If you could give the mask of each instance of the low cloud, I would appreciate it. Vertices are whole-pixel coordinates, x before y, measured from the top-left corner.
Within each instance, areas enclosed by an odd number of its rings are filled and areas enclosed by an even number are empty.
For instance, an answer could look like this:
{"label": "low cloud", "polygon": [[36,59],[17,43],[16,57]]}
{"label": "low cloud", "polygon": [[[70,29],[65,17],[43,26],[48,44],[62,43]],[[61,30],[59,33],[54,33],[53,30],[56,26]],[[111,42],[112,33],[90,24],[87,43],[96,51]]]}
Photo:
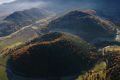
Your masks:
{"label": "low cloud", "polygon": [[0,0],[0,5],[4,4],[5,3],[10,3],[15,1],[17,0]]}

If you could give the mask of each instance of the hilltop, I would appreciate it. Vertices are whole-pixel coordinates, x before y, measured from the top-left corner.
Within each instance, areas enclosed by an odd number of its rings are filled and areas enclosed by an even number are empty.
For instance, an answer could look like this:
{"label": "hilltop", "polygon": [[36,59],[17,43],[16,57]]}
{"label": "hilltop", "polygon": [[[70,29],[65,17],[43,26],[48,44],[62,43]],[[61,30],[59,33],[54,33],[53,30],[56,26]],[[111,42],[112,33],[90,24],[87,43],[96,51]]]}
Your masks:
{"label": "hilltop", "polygon": [[16,31],[21,29],[22,28],[26,26],[28,26],[35,23],[35,22],[40,20],[43,19],[44,19],[50,16],[51,14],[52,16],[52,13],[46,10],[39,9],[35,8],[31,8],[33,9],[30,9],[22,11],[18,11],[11,14],[4,19],[0,22],[0,37],[6,36]]}
{"label": "hilltop", "polygon": [[80,74],[84,71],[86,71],[94,66],[98,60],[99,59],[96,53],[96,52],[95,48],[91,46],[86,42],[78,37],[70,34],[68,33],[61,33],[55,32],[53,33],[49,33],[44,35],[40,38],[37,38],[23,45],[18,48],[14,49],[10,54],[11,54],[11,58],[8,61],[8,68],[9,70],[10,68],[14,75],[15,74],[19,76],[27,76],[31,78],[33,77],[44,78],[57,78],[57,79],[61,77],[70,76],[70,77],[79,75]]}
{"label": "hilltop", "polygon": [[104,40],[102,39],[108,40],[106,39],[113,40],[115,39],[118,27],[116,25],[111,22],[97,16],[93,15],[91,15],[87,10],[86,12],[82,11],[76,11],[78,10],[70,12],[69,13],[52,21],[50,22],[48,26],[51,31],[66,32],[68,32],[79,36],[85,40],[89,42],[92,42],[99,39],[100,40]]}
{"label": "hilltop", "polygon": [[30,22],[42,19],[47,17],[48,13],[44,10],[40,9],[42,10],[35,8],[31,8],[33,9],[30,9],[22,11],[18,11],[11,14],[4,19],[4,20],[12,22],[19,24],[23,23]]}

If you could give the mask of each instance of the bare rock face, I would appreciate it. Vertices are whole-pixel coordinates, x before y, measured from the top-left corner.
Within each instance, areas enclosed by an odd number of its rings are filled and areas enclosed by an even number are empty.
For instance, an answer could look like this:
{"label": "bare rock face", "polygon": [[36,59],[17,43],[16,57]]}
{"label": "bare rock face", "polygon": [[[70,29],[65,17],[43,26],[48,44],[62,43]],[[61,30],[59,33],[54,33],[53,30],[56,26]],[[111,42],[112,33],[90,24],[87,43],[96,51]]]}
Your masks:
{"label": "bare rock face", "polygon": [[13,74],[25,77],[36,78],[53,78],[57,77],[57,78],[69,76],[76,76],[82,73],[83,72],[88,70],[94,66],[98,59],[95,48],[91,46],[87,43],[81,39],[76,36],[66,33],[59,33],[55,32],[53,33],[49,33],[44,35],[40,38],[35,39],[28,43],[13,51],[13,52],[8,60],[8,74],[10,77],[10,70]]}

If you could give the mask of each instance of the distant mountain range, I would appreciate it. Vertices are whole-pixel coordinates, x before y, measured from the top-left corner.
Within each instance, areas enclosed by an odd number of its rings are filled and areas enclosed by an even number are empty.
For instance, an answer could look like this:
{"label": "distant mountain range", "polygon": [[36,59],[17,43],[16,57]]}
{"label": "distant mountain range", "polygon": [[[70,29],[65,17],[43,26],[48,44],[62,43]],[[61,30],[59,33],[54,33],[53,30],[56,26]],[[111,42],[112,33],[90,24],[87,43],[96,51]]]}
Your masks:
{"label": "distant mountain range", "polygon": [[0,36],[5,36],[10,34],[22,28],[23,27],[24,27],[36,22],[38,20],[40,20],[49,16],[50,15],[52,14],[46,10],[42,10],[41,8],[41,10],[36,8],[32,8],[32,9],[21,11],[14,12],[14,13],[8,16],[3,20],[0,22]]}
{"label": "distant mountain range", "polygon": [[14,12],[14,13],[6,17],[4,20],[12,22],[19,24],[21,24],[27,22],[31,22],[32,20],[32,22],[37,20],[42,19],[46,17],[47,17],[47,13],[45,11],[35,8],[31,8],[33,9],[29,9],[27,10]]}

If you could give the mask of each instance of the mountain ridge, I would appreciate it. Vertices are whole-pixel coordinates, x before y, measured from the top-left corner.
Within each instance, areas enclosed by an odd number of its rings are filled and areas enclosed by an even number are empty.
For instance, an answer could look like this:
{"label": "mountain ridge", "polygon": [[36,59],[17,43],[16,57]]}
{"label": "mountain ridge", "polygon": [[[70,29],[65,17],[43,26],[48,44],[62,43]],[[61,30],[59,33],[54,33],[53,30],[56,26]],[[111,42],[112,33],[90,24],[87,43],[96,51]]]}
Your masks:
{"label": "mountain ridge", "polygon": [[118,29],[120,28],[111,22],[103,19],[97,16],[82,12],[83,11],[73,11],[71,12],[70,12],[67,14],[54,20],[49,23],[48,28],[52,31],[70,32],[71,33],[77,35],[86,40],[90,42],[90,41],[101,37],[108,38],[106,37],[110,38],[114,38],[116,36],[117,30]]}
{"label": "mountain ridge", "polygon": [[3,20],[0,22],[0,30],[1,34],[0,32],[0,37],[9,35],[10,34],[20,29],[25,26],[27,26],[31,24],[35,23],[35,22],[48,17],[52,15],[53,13],[50,12],[49,14],[49,11],[37,9],[35,8],[31,8],[33,9],[30,9],[22,11],[15,12],[12,14],[8,16]]}

